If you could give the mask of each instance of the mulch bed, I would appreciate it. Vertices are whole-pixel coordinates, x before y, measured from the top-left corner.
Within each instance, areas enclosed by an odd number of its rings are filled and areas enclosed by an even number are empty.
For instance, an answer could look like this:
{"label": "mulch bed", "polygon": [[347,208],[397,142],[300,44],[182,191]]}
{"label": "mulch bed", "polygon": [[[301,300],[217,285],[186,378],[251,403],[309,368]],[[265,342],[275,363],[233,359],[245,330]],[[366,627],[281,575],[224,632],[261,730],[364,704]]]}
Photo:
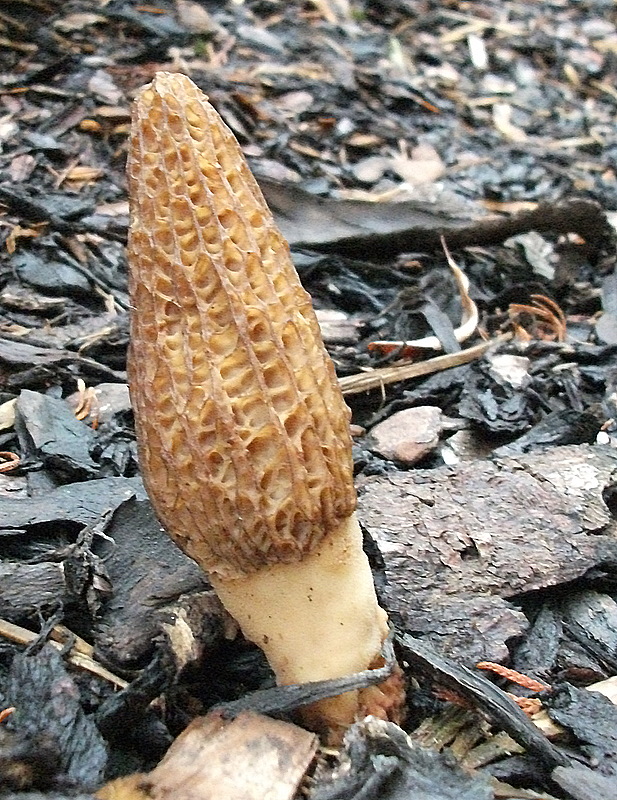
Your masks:
{"label": "mulch bed", "polygon": [[[311,294],[353,418],[359,511],[380,597],[396,627],[394,646],[409,678],[407,730],[361,722],[352,728],[340,756],[290,738],[302,783],[298,796],[314,798],[614,798],[617,792],[617,537],[615,479],[617,463],[617,293],[615,225],[617,221],[617,16],[612,2],[437,2],[432,0],[160,2],[16,0],[0,8],[0,710],[14,708],[0,724],[0,794],[86,797],[112,778],[152,770],[190,721],[221,705],[240,713],[288,714],[298,696],[277,688],[259,650],[233,635],[205,576],[161,531],[140,481],[126,374],[129,308],[125,254],[128,208],[124,173],[132,96],[157,70],[184,71],[203,89],[239,140],[291,249],[301,279]],[[297,780],[290,778],[276,797],[296,797]]]}

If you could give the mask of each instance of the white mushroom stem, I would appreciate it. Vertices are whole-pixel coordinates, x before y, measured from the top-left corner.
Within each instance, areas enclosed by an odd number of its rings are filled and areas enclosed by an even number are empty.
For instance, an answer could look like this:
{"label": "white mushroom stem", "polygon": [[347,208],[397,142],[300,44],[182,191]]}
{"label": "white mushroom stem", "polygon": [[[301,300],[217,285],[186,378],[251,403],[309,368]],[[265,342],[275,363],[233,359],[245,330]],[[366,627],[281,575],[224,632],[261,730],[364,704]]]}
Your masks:
{"label": "white mushroom stem", "polygon": [[[211,582],[223,604],[237,621],[245,635],[263,650],[281,685],[343,677],[366,669],[375,659],[388,632],[386,612],[378,606],[370,567],[362,546],[362,534],[354,513],[299,562],[274,564],[251,574],[231,579],[211,574]],[[350,692],[329,703],[336,718],[330,721],[336,725],[350,724],[358,707],[357,692]]]}
{"label": "white mushroom stem", "polygon": [[224,579],[211,574],[212,584],[225,606],[239,623],[246,636],[264,650],[281,683],[298,683],[340,677],[365,669],[379,651],[388,631],[386,613],[377,604],[371,571],[362,547],[362,535],[355,514],[342,523],[339,529],[322,541],[316,549],[299,562],[287,564],[279,563],[240,578]]}

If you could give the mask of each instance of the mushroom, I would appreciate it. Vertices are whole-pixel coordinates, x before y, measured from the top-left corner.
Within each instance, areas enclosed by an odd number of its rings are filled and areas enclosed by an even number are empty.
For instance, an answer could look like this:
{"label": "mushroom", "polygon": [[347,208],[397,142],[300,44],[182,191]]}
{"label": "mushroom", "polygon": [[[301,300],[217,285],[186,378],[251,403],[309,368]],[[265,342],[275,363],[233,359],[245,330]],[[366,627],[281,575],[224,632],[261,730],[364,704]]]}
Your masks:
{"label": "mushroom", "polygon": [[[380,650],[388,631],[386,612],[379,607],[356,516],[348,409],[345,404],[310,301],[291,262],[289,248],[278,229],[234,137],[201,91],[186,76],[161,72],[135,99],[128,167],[131,213],[128,253],[132,313],[129,377],[143,479],[158,517],[175,542],[206,571],[222,603],[238,623],[245,636],[263,649],[280,685],[339,677],[381,665]],[[399,673],[384,684],[315,703],[304,710],[304,723],[335,736],[359,715],[395,716],[401,704],[401,678]]]}

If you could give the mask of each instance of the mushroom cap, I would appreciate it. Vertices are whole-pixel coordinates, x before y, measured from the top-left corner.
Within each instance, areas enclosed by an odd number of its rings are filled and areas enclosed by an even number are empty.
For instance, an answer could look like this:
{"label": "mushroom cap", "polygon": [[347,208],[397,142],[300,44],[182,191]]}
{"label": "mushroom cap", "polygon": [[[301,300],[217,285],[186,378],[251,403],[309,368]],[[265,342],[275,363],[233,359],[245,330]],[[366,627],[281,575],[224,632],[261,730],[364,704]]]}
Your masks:
{"label": "mushroom cap", "polygon": [[288,246],[277,227],[233,135],[196,85],[182,74],[159,73],[137,96],[134,106],[128,170],[131,210],[128,252],[132,312],[129,378],[144,482],[160,520],[180,546],[207,571],[229,576],[246,574],[273,563],[298,561],[355,509],[349,416],[310,301],[292,264]]}

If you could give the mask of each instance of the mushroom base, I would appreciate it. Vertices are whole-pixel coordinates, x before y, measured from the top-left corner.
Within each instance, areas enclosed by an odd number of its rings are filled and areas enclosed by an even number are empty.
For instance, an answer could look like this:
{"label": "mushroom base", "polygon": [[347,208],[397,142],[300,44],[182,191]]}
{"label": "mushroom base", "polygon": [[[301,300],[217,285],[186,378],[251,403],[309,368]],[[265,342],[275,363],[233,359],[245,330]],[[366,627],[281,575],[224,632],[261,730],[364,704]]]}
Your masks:
{"label": "mushroom base", "polygon": [[[280,684],[300,683],[342,677],[377,665],[382,644],[388,632],[386,612],[379,607],[368,560],[362,548],[362,534],[354,514],[346,519],[300,562],[288,564],[276,564],[240,578],[224,578],[217,574],[210,575],[212,584],[223,604],[239,624],[245,636],[263,650]],[[375,713],[362,701],[362,695],[372,693],[369,689],[351,692],[308,706],[306,717],[315,728],[332,732],[343,729],[364,713]]]}

